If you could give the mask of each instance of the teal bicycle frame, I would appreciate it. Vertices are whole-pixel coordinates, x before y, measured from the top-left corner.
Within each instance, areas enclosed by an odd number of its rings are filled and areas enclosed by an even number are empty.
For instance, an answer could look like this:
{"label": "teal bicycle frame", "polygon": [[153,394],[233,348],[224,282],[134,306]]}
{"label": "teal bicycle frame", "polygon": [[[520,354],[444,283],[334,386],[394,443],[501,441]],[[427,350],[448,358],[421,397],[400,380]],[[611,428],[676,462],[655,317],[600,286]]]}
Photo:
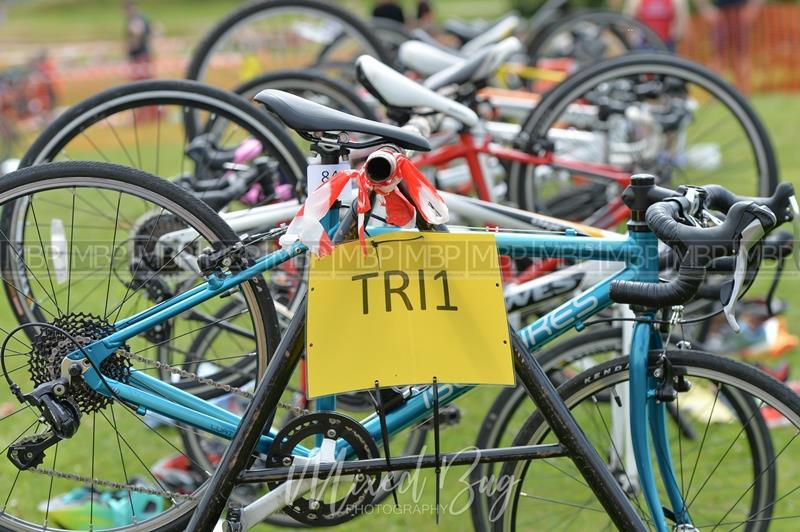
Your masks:
{"label": "teal bicycle frame", "polygon": [[[94,369],[132,338],[159,324],[163,324],[191,308],[216,297],[306,251],[302,244],[295,245],[263,256],[246,269],[234,274],[215,274],[196,287],[115,324],[116,332],[67,355],[75,359],[83,359],[85,350],[94,365],[83,375],[88,385],[99,393],[120,398],[136,407],[141,416],[150,411],[230,440],[239,426],[240,417],[142,372],[133,371],[127,383],[100,377]],[[626,238],[613,239],[578,236],[575,232],[549,235],[499,232],[494,234],[499,254],[516,257],[547,258],[621,262],[624,268],[518,331],[529,350],[536,351],[573,328],[581,331],[587,319],[613,304],[608,291],[613,280],[658,282],[658,241],[650,231],[630,232]],[[691,524],[674,474],[665,426],[665,407],[654,398],[658,382],[647,374],[648,352],[661,346],[661,340],[649,320],[652,316],[645,315],[635,325],[630,355],[630,425],[641,486],[658,530],[666,532],[667,528],[650,457],[649,438],[653,439],[656,461],[678,524]],[[391,436],[432,416],[432,387],[415,389],[407,400],[386,414],[386,425]],[[438,388],[439,403],[442,407],[471,390],[471,386],[442,384]],[[380,421],[374,414],[361,422],[376,441],[382,440]],[[267,452],[275,433],[261,434],[256,450]],[[310,457],[314,450],[300,447],[295,450],[297,456]],[[370,234],[375,235],[398,230],[390,228],[370,228]],[[346,442],[338,440],[337,453],[348,450]]]}

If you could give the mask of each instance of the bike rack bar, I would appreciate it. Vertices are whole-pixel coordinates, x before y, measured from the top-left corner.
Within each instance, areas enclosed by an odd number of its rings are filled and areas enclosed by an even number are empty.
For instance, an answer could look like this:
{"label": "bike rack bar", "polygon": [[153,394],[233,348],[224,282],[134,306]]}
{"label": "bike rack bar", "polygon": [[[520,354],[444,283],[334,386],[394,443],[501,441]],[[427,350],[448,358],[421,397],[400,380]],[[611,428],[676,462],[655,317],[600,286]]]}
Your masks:
{"label": "bike rack bar", "polygon": [[331,474],[342,475],[351,475],[406,470],[435,468],[438,464],[442,467],[470,465],[478,463],[489,463],[550,458],[567,456],[567,450],[560,444],[544,444],[491,449],[477,449],[452,453],[439,454],[437,463],[437,455],[419,455],[394,457],[388,465],[384,458],[380,458],[339,462],[319,463],[312,466],[294,466],[264,469],[253,469],[242,472],[237,480],[238,484],[258,483],[315,477],[324,477]]}

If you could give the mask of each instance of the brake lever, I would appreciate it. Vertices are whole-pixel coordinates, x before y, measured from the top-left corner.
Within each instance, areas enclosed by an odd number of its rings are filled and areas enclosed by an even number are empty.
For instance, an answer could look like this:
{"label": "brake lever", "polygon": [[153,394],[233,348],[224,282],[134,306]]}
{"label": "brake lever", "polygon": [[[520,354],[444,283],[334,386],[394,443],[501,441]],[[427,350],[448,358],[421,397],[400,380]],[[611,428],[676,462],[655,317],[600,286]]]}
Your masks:
{"label": "brake lever", "polygon": [[[789,196],[789,203],[792,214],[794,241],[797,242],[800,237],[800,209],[796,195]],[[794,259],[795,267],[800,271],[800,250],[795,250],[792,254]]]}
{"label": "brake lever", "polygon": [[740,327],[735,318],[735,307],[739,297],[739,293],[743,287],[747,271],[747,267],[750,250],[762,239],[765,234],[765,229],[759,220],[755,219],[741,232],[741,236],[739,242],[735,267],[732,285],[728,284],[731,288],[727,302],[723,301],[724,305],[724,313],[727,321],[733,331],[739,333]]}

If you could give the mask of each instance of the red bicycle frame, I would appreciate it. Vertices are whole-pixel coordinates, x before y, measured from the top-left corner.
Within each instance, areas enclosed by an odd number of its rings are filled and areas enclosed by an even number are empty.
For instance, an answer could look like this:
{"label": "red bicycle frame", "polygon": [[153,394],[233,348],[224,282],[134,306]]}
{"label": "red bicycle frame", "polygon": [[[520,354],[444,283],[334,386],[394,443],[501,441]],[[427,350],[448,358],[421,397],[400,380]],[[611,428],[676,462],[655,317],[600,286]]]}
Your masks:
{"label": "red bicycle frame", "polygon": [[[457,143],[443,146],[430,152],[419,154],[414,160],[415,166],[442,168],[456,160],[463,159],[466,163],[470,173],[472,184],[471,190],[461,191],[466,193],[475,192],[481,200],[492,201],[489,179],[484,173],[479,157],[480,153],[505,161],[516,162],[529,165],[547,165],[553,168],[567,170],[577,175],[608,180],[623,188],[629,184],[630,175],[613,166],[599,163],[588,163],[559,159],[551,153],[533,154],[512,148],[503,147],[492,142],[488,137],[478,143],[470,131],[461,131]],[[504,280],[519,283],[537,278],[556,269],[561,262],[556,259],[546,259],[533,264],[524,271],[516,275],[511,272],[511,264],[509,260],[502,260]],[[628,218],[629,210],[619,198],[613,200],[586,223],[604,229],[615,226]]]}

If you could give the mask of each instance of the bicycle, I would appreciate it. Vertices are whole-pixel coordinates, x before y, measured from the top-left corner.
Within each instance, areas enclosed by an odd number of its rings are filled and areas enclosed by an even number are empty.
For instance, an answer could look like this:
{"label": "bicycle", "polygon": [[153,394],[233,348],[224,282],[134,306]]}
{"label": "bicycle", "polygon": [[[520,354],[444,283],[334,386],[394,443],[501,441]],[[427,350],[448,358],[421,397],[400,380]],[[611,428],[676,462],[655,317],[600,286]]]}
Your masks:
{"label": "bicycle", "polygon": [[[258,318],[244,321],[255,324],[253,342],[257,347],[257,353],[266,353],[264,345],[273,341],[259,323],[264,324],[269,307],[255,306],[254,295],[269,296],[261,291],[251,289],[252,283],[258,284],[261,272],[303,249],[299,245],[267,255],[251,264],[245,262],[238,267],[235,253],[244,248],[228,237],[229,246],[219,245],[202,258],[205,272],[214,273],[209,285],[199,284],[175,299],[165,301],[153,309],[119,322],[115,332],[109,336],[105,329],[97,330],[86,329],[81,336],[91,334],[77,350],[71,342],[62,342],[65,356],[69,353],[86,360],[83,380],[93,382],[94,390],[110,390],[102,379],[111,384],[109,376],[100,377],[92,362],[99,363],[99,350],[103,350],[107,360],[116,361],[116,376],[121,374],[118,358],[131,359],[118,353],[117,345],[125,345],[145,329],[178,314],[203,301],[208,303],[218,295],[227,293],[241,282],[245,282],[243,294],[251,312],[259,312]],[[47,165],[21,170],[1,185],[7,188],[0,198],[4,202],[47,189],[55,190],[65,185],[68,190],[80,184],[89,187],[89,191],[105,187],[114,189],[112,183],[127,184],[118,191],[136,192],[146,195],[163,206],[193,220],[194,225],[210,226],[218,218],[202,204],[166,183],[157,181],[138,172],[102,165],[77,164]],[[250,408],[241,424],[243,428],[234,439],[233,451],[229,450],[223,458],[214,481],[205,493],[214,495],[213,504],[196,513],[189,527],[198,526],[204,529],[214,525],[236,475],[249,462],[250,451],[241,449],[244,435],[254,444],[258,441],[262,450],[268,447],[268,437],[261,434],[261,428],[272,415],[300,355],[302,340],[298,341],[304,323],[302,310],[293,319],[278,351],[287,355],[273,358],[253,399],[254,403],[264,407],[260,409]],[[520,378],[551,421],[562,419],[566,424],[556,425],[554,430],[561,436],[580,436],[579,428],[573,425],[555,397],[553,387],[527,352],[531,343],[538,345],[546,339],[560,335],[574,326],[575,313],[581,313],[574,303],[568,303],[530,327],[521,331],[529,345],[521,346],[521,338],[514,334],[515,352]],[[133,385],[113,384],[114,396],[105,398],[144,403],[154,410],[172,414],[180,419],[189,420],[198,427],[226,438],[233,434],[232,417],[190,397],[169,385],[139,372],[131,372]],[[286,95],[271,93],[260,97],[291,125],[297,116],[339,131],[366,129],[362,133],[377,135],[375,142],[392,142],[411,149],[425,149],[428,143],[423,138],[405,131],[380,124],[359,122],[357,126],[351,118],[303,101],[295,102]],[[651,234],[643,231],[627,240],[615,241],[566,235],[548,236],[498,233],[495,237],[501,248],[531,254],[531,245],[538,243],[542,247],[532,253],[553,254],[560,245],[572,251],[581,251],[586,257],[604,258],[615,252],[630,256],[638,245],[655,246],[656,238]],[[617,524],[629,527],[640,527],[617,483],[610,475],[604,460],[590,453],[588,457],[590,461],[577,463],[591,485],[601,493],[599,497]],[[402,416],[404,425],[411,422],[405,415],[425,419],[431,415],[431,404],[436,388],[425,387],[411,392],[410,398],[391,411],[399,416],[387,418],[390,433],[403,428],[393,425]],[[778,382],[766,380],[756,385],[774,389],[772,394],[756,390],[756,397],[776,406],[795,423],[798,419],[796,398],[782,396],[784,390]],[[495,458],[543,455],[562,454],[565,449],[583,454],[590,450],[570,437],[557,446],[518,448],[508,455],[499,450]],[[262,516],[256,511],[277,510],[274,504],[283,505],[279,489],[265,500],[250,506],[241,512],[246,523],[258,522]],[[388,468],[385,457],[368,462],[358,460],[341,463],[343,474],[362,472],[367,475]],[[157,523],[164,524],[182,519],[182,527],[194,501],[178,502],[178,497],[172,494],[175,504],[161,515]],[[635,264],[615,278],[628,280],[640,276],[655,280],[657,268],[652,268],[652,256],[648,268]],[[286,470],[272,471],[268,469],[264,472],[250,471],[246,476],[248,480],[259,482],[284,479],[288,476]],[[611,303],[608,292],[611,279],[595,288],[595,295],[600,298],[597,308],[589,309],[582,318]],[[439,396],[441,407],[467,391],[469,387],[451,387],[453,392]],[[380,441],[380,421],[373,416],[367,423],[373,439]],[[338,228],[341,236],[355,224],[354,212],[350,211]],[[374,448],[367,448],[351,441],[350,444],[362,449],[361,457],[376,456]],[[395,467],[415,467],[412,461],[393,457]],[[756,205],[749,203],[736,206],[734,213],[754,209],[760,212]],[[160,400],[151,392],[152,387],[169,396],[173,401]],[[349,423],[344,417],[334,414],[322,414],[323,418]],[[719,226],[717,235],[732,230],[732,221]],[[544,324],[555,325],[550,333],[534,332]],[[436,467],[435,456],[423,460],[423,466]],[[233,268],[233,275],[220,274],[217,268],[227,268],[226,264]],[[553,322],[553,316],[562,316],[571,315],[572,320]],[[638,324],[639,335],[648,330],[646,324]],[[213,232],[206,229],[200,233],[213,240]],[[43,458],[44,449],[39,447],[35,459]],[[195,407],[210,415],[191,414]],[[335,141],[341,137],[325,135],[325,141]],[[782,216],[782,222],[787,216],[781,208],[774,207]],[[627,285],[616,285],[624,296]],[[183,401],[194,406],[190,409],[179,405]],[[476,455],[464,455],[464,460],[472,461]],[[654,190],[646,181],[641,189]],[[782,195],[790,191],[782,186],[778,191]],[[75,414],[66,407],[59,413]],[[309,513],[302,509],[298,515],[308,517]],[[442,455],[446,463],[451,463],[449,455]],[[232,234],[220,226],[218,232]],[[382,231],[374,227],[370,232],[376,234]],[[91,401],[103,400],[90,394]],[[300,455],[305,454],[299,447],[294,450]],[[147,523],[141,523],[137,528],[146,528]],[[16,458],[25,457],[25,453],[18,453]],[[303,503],[312,513],[314,508]],[[285,351],[291,345],[298,348]],[[783,197],[770,202],[787,200]],[[283,108],[278,107],[278,102],[283,102]],[[587,301],[579,297],[576,302]],[[98,360],[90,359],[94,353]],[[232,459],[235,467],[230,469]],[[675,285],[664,285],[672,289]],[[271,238],[273,234],[261,237]],[[62,428],[71,427],[65,423]]]}

